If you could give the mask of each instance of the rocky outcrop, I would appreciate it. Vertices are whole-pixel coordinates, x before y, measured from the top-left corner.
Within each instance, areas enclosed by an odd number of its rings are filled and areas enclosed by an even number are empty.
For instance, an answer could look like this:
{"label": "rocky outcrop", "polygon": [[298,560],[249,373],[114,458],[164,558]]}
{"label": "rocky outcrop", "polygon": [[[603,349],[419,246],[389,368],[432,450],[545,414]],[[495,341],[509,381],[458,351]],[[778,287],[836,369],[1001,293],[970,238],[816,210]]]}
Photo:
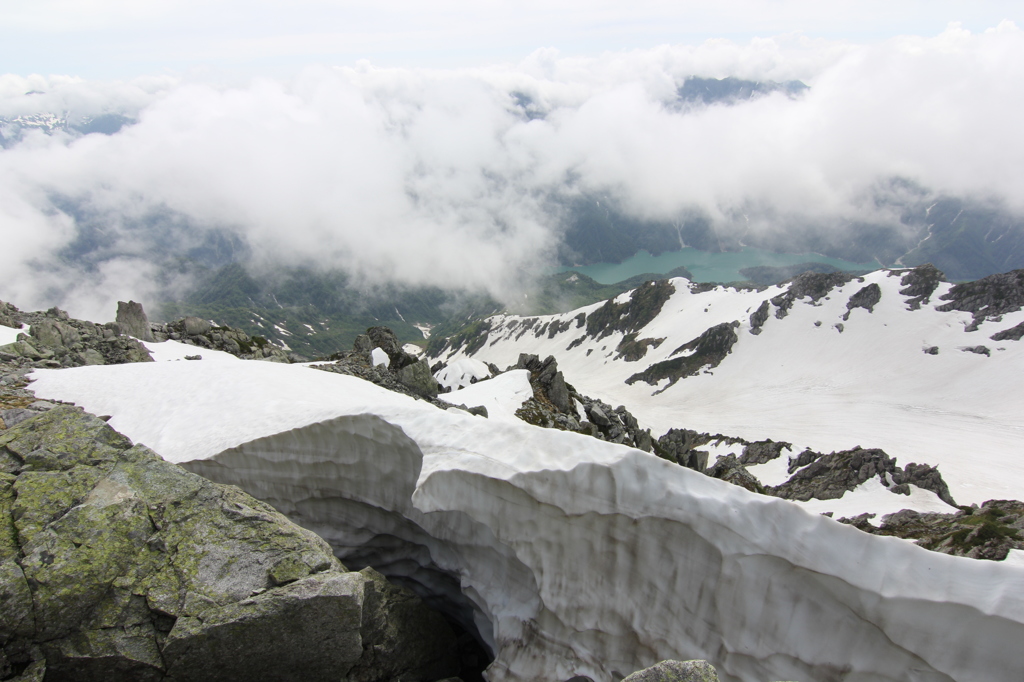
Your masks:
{"label": "rocky outcrop", "polygon": [[909,270],[904,273],[900,283],[904,288],[898,292],[902,295],[908,297],[907,304],[909,310],[918,310],[922,304],[930,302],[931,296],[941,282],[945,281],[945,274],[933,265],[928,263]]}
{"label": "rocky outcrop", "polygon": [[940,300],[949,301],[935,308],[940,311],[956,310],[970,313],[974,316],[972,323],[966,327],[964,331],[975,331],[985,319],[993,320],[1008,312],[1019,310],[1024,306],[1024,270],[1015,270],[1010,272],[993,275],[971,282],[956,284]]}
{"label": "rocky outcrop", "polygon": [[954,514],[924,513],[907,510],[884,516],[880,525],[876,527],[864,520],[854,519],[839,519],[872,534],[893,536],[912,540],[918,545],[934,551],[973,558],[1000,561],[1006,558],[1010,549],[1024,550],[1024,503],[1010,500],[989,500],[979,507],[964,507]]}
{"label": "rocky outcrop", "polygon": [[260,336],[250,336],[240,329],[224,326],[214,326],[210,321],[195,317],[187,317],[168,323],[155,323],[150,326],[156,342],[171,340],[196,347],[226,352],[242,359],[262,360],[286,363],[292,360],[286,351],[272,344]]}
{"label": "rocky outcrop", "polygon": [[882,293],[881,289],[877,283],[871,283],[854,293],[850,298],[846,305],[847,311],[842,318],[844,321],[849,319],[851,312],[856,308],[865,308],[869,313],[873,311],[874,306],[880,301]]}
{"label": "rocky outcrop", "polygon": [[990,339],[996,341],[1010,340],[1017,341],[1024,337],[1024,322],[1022,322],[1008,329],[996,333],[989,337]]}
{"label": "rocky outcrop", "polygon": [[435,680],[458,673],[454,637],[443,619],[408,592],[389,584],[371,569],[348,573],[326,542],[235,487],[216,484],[165,461],[142,445],[135,445],[101,420],[76,408],[61,406],[0,433],[0,558],[0,678],[44,672],[47,680],[353,680]]}
{"label": "rocky outcrop", "polygon": [[731,351],[732,347],[739,339],[734,330],[739,327],[739,321],[723,323],[710,328],[694,339],[677,348],[671,355],[675,356],[685,352],[685,355],[652,364],[645,370],[632,375],[624,381],[630,385],[640,380],[655,386],[664,379],[670,380],[665,388],[674,384],[680,379],[696,375],[703,370],[710,370],[719,365]]}
{"label": "rocky outcrop", "polygon": [[648,668],[636,672],[624,678],[622,682],[718,682],[719,678],[714,667],[706,661],[700,660],[680,661],[666,660]]}
{"label": "rocky outcrop", "polygon": [[752,475],[733,453],[718,457],[715,463],[704,473],[713,478],[720,479],[756,493],[764,493],[765,490],[756,477]]}
{"label": "rocky outcrop", "polygon": [[764,300],[761,304],[750,316],[749,321],[750,327],[749,332],[754,335],[760,335],[763,325],[767,321],[769,314],[769,300]]}
{"label": "rocky outcrop", "polygon": [[9,326],[28,325],[27,334],[20,334],[15,342],[0,347],[0,360],[23,368],[49,367],[54,368],[106,364],[119,364],[152,360],[147,349],[138,341],[123,334],[118,323],[109,323],[102,325],[70,318],[66,312],[57,308],[52,308],[44,312],[22,312],[8,304],[0,304],[4,308]]}
{"label": "rocky outcrop", "polygon": [[[336,352],[326,359],[332,362],[313,365],[316,369],[358,377],[393,391],[428,401],[442,409],[447,409],[450,405],[437,400],[439,385],[425,359],[417,359],[403,351],[393,332],[386,327],[370,327],[367,332],[356,337],[352,350]],[[372,353],[377,347],[383,350],[390,361],[386,364],[374,364]]]}
{"label": "rocky outcrop", "polygon": [[604,338],[617,331],[624,333],[637,332],[654,319],[660,312],[664,304],[676,289],[669,280],[659,280],[645,283],[633,290],[627,302],[617,304],[616,299],[609,299],[599,308],[586,317],[586,335],[598,339]]}
{"label": "rocky outcrop", "polygon": [[808,272],[797,276],[790,283],[786,291],[770,299],[772,304],[776,307],[775,316],[779,319],[784,318],[797,300],[808,297],[815,303],[835,288],[841,286],[854,279],[853,275],[844,272],[828,273],[818,273]]}
{"label": "rocky outcrop", "polygon": [[879,449],[865,449],[858,447],[851,450],[822,454],[806,450],[790,462],[789,471],[794,474],[788,481],[769,490],[770,494],[788,499],[804,501],[812,499],[837,499],[875,476],[894,493],[910,495],[910,484],[933,492],[952,507],[957,506],[936,467],[927,465],[911,463],[902,469],[897,468],[895,460]]}
{"label": "rocky outcrop", "polygon": [[119,300],[115,321],[120,327],[123,333],[143,341],[155,341],[148,318],[141,303],[133,301],[125,302]]}
{"label": "rocky outcrop", "polygon": [[[516,365],[508,369],[526,369],[530,371],[530,382],[534,394],[516,412],[517,417],[536,426],[576,432],[651,452],[653,443],[649,430],[641,429],[636,419],[624,406],[613,407],[603,402],[578,393],[573,387],[565,382],[562,372],[557,369],[557,362],[552,355],[542,361],[534,354],[521,354]],[[577,408],[577,404],[582,407],[582,415]]]}

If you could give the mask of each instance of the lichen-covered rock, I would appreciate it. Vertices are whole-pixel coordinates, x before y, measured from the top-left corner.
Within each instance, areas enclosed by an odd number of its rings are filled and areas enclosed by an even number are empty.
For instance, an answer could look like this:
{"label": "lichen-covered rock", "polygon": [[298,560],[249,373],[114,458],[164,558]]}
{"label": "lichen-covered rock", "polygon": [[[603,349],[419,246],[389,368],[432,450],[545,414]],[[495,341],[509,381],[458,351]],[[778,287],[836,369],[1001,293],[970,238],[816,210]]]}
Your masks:
{"label": "lichen-covered rock", "polygon": [[218,485],[165,461],[143,445],[135,445],[97,418],[71,406],[59,406],[0,433],[0,452],[9,472],[0,474],[0,668],[45,662],[47,680],[421,680],[428,681],[458,673],[454,639],[444,620],[411,594],[391,585],[370,570],[348,573],[321,538],[295,525],[272,508],[231,486]]}
{"label": "lichen-covered rock", "polygon": [[1000,561],[1006,558],[1010,549],[1024,550],[1024,503],[1013,500],[989,500],[979,507],[964,507],[954,513],[923,513],[908,509],[884,516],[880,525],[876,527],[858,519],[839,519],[869,533],[899,537],[912,540],[918,545],[934,551],[978,559]]}
{"label": "lichen-covered rock", "polygon": [[636,672],[624,678],[623,682],[718,682],[719,678],[714,667],[706,661],[700,660],[680,661],[666,660],[648,668]]}

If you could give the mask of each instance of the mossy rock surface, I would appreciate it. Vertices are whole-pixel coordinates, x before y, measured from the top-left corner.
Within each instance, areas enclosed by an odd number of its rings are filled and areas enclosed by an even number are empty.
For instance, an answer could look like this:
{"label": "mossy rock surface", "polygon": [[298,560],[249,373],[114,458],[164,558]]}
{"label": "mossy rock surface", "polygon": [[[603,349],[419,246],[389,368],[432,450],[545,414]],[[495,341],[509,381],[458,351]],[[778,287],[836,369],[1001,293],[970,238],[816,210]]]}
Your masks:
{"label": "mossy rock surface", "polygon": [[233,486],[218,485],[164,460],[143,445],[135,445],[101,420],[77,408],[62,405],[0,433],[0,451],[10,472],[0,474],[0,681],[31,673],[52,680],[329,680],[432,680],[458,673],[455,640],[443,619],[410,593],[393,586],[371,570],[348,572],[325,541]]}

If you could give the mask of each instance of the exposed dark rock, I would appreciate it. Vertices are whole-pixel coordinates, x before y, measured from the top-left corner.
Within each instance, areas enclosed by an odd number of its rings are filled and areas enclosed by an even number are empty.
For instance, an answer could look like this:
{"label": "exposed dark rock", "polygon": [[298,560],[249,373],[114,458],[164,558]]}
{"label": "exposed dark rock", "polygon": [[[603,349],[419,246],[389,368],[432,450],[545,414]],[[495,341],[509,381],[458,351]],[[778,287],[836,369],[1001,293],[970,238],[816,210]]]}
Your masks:
{"label": "exposed dark rock", "polygon": [[611,298],[601,307],[586,317],[587,336],[599,339],[604,338],[617,331],[625,333],[637,332],[654,319],[660,312],[664,304],[676,290],[669,280],[660,280],[645,283],[635,289],[626,303],[618,304]]}
{"label": "exposed dark rock", "polygon": [[[640,429],[637,420],[622,406],[613,409],[610,405],[580,394],[570,385],[566,383],[554,357],[550,356],[542,361],[536,355],[521,354],[516,365],[508,369],[526,369],[530,371],[530,382],[535,396],[526,401],[516,412],[517,417],[533,425],[575,432],[626,445],[650,452],[653,446],[653,441],[649,431]],[[583,404],[584,414],[579,415],[575,402]]]}
{"label": "exposed dark rock", "polygon": [[836,287],[841,286],[854,279],[853,275],[844,272],[828,273],[812,273],[808,272],[797,276],[791,281],[787,290],[771,299],[771,303],[776,306],[775,316],[780,319],[785,317],[796,301],[809,296],[812,302],[816,302],[825,296]]}
{"label": "exposed dark rock", "polygon": [[937,468],[926,464],[909,463],[904,469],[901,477],[898,472],[893,477],[895,482],[902,485],[913,484],[920,488],[934,492],[938,497],[951,506],[957,506],[949,491],[948,487]]}
{"label": "exposed dark rock", "polygon": [[870,283],[852,295],[847,303],[847,311],[843,316],[842,320],[848,320],[851,312],[855,308],[865,308],[869,313],[873,311],[874,306],[879,302],[882,294],[881,289],[877,283]]}
{"label": "exposed dark rock", "polygon": [[1024,270],[1015,270],[1010,272],[993,275],[971,282],[956,284],[940,299],[948,302],[935,308],[941,311],[955,310],[973,313],[973,322],[966,327],[964,331],[975,331],[984,320],[991,319],[1012,311],[1020,310],[1024,305]]}
{"label": "exposed dark rock", "polygon": [[764,300],[755,312],[751,314],[749,319],[750,325],[750,333],[754,335],[758,335],[761,333],[763,324],[767,321],[769,314],[769,300]]}
{"label": "exposed dark rock", "polygon": [[116,322],[124,333],[140,340],[150,342],[155,341],[150,325],[149,319],[144,310],[142,304],[134,301],[125,302],[119,301],[117,305]]}
{"label": "exposed dark rock", "polygon": [[673,428],[660,437],[654,445],[654,452],[660,457],[703,473],[707,469],[709,455],[708,451],[696,449],[702,446],[712,444],[719,445],[723,442],[732,445],[747,445],[742,439],[728,437],[718,434],[699,433],[693,430]]}
{"label": "exposed dark rock", "polygon": [[814,452],[809,449],[806,449],[795,458],[790,458],[788,468],[788,473],[792,474],[797,470],[810,464],[823,456],[821,453]]}
{"label": "exposed dark rock", "polygon": [[939,355],[939,346],[931,346],[923,349],[923,353],[931,355]]}
{"label": "exposed dark rock", "polygon": [[857,447],[851,450],[823,454],[806,450],[790,461],[789,471],[792,475],[788,481],[771,489],[770,494],[788,499],[804,501],[812,499],[837,499],[847,492],[876,476],[895,494],[910,494],[910,483],[933,492],[949,505],[956,506],[937,468],[928,465],[911,463],[901,470],[896,467],[896,460],[879,449],[865,449]]}
{"label": "exposed dark rock", "polygon": [[369,338],[372,348],[379,347],[388,355],[390,362],[390,368],[395,372],[399,372],[406,367],[412,365],[417,362],[417,358],[404,351],[397,337],[390,328],[382,326],[367,328],[365,336]]}
{"label": "exposed dark rock", "polygon": [[909,310],[918,310],[922,304],[930,302],[931,296],[941,282],[945,281],[945,274],[933,265],[929,263],[914,268],[905,272],[901,279],[901,284],[904,288],[900,290],[900,294],[909,297],[907,301]]}
{"label": "exposed dark rock", "polygon": [[979,345],[975,346],[964,347],[960,349],[964,352],[969,352],[977,354],[985,355],[986,357],[990,357],[990,349],[983,345]]}
{"label": "exposed dark rock", "polygon": [[646,354],[649,347],[657,348],[665,341],[665,337],[654,339],[655,338],[636,339],[636,333],[631,333],[626,335],[618,345],[616,349],[617,353],[614,359],[623,359],[627,362],[636,362],[643,358]]}
{"label": "exposed dark rock", "polygon": [[755,477],[740,462],[735,455],[730,453],[724,456],[719,456],[714,464],[705,473],[709,476],[734,484],[756,493],[764,493],[765,489]]}
{"label": "exposed dark rock", "polygon": [[112,430],[105,422],[76,408],[60,406],[0,433],[0,451],[15,466],[0,476],[0,593],[4,607],[0,627],[0,658],[8,671],[45,669],[46,680],[347,680],[430,681],[458,673],[455,638],[442,617],[426,608],[414,595],[391,585],[371,569],[348,573],[324,541],[233,486],[219,485],[186,471]]}
{"label": "exposed dark rock", "polygon": [[699,336],[676,349],[672,354],[689,353],[684,356],[655,363],[643,371],[635,374],[626,379],[625,383],[631,384],[642,380],[654,386],[667,377],[670,381],[666,388],[683,378],[696,375],[703,369],[717,367],[731,351],[732,347],[739,339],[734,330],[739,326],[739,322],[735,321],[731,323],[723,323],[710,328]]}
{"label": "exposed dark rock", "polygon": [[887,472],[895,480],[896,462],[880,449],[856,449],[815,457],[811,463],[797,470],[789,480],[773,489],[773,494],[780,497],[802,501],[813,499],[827,500],[840,498],[847,492],[876,476],[884,477]]}
{"label": "exposed dark rock", "polygon": [[996,341],[1012,340],[1017,341],[1024,337],[1024,322],[1021,322],[1013,327],[996,333],[989,337],[991,340]]}
{"label": "exposed dark rock", "polygon": [[763,464],[775,459],[781,456],[783,450],[792,450],[792,444],[787,442],[777,442],[770,440],[752,442],[744,445],[742,453],[739,459],[740,464],[748,465]]}

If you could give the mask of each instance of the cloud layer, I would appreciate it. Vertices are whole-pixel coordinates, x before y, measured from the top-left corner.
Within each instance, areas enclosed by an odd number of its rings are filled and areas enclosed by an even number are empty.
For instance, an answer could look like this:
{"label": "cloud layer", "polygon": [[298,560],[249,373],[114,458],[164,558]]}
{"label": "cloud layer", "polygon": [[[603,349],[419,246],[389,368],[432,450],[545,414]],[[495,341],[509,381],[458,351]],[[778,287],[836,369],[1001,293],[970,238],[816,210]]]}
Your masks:
{"label": "cloud layer", "polygon": [[[228,229],[244,236],[255,262],[342,267],[365,280],[505,293],[549,263],[561,231],[551,196],[606,194],[636,217],[669,221],[696,207],[724,224],[741,214],[796,215],[821,223],[878,217],[870,199],[872,186],[894,175],[910,179],[934,192],[991,198],[1024,213],[1024,140],[1016,130],[1024,101],[1024,32],[1007,23],[979,35],[954,26],[934,38],[906,37],[871,46],[802,39],[757,40],[743,45],[722,41],[572,59],[542,50],[515,66],[446,71],[402,69],[309,67],[291,81],[259,79],[233,87],[165,77],[127,83],[95,83],[66,78],[0,76],[0,116],[11,117],[45,111],[79,115],[124,114],[138,121],[111,136],[30,133],[0,153],[0,235],[5,251],[0,297],[30,308],[60,303],[78,314],[109,318],[117,297],[146,298],[172,283],[158,278],[152,262],[158,235],[148,215],[171,214],[188,223],[191,234]],[[773,94],[741,105],[679,110],[674,91],[692,75],[773,80],[801,79],[812,87],[799,99]],[[106,253],[87,274],[67,262],[68,245],[80,244],[85,212]]]}

